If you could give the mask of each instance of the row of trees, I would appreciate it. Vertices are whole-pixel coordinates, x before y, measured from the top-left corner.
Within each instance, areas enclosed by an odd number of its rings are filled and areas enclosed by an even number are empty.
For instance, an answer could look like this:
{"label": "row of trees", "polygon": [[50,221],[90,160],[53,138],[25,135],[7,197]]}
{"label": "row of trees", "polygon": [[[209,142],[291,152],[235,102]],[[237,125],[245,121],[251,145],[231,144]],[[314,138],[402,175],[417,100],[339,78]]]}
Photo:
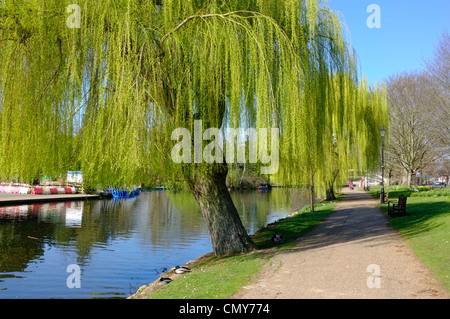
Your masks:
{"label": "row of trees", "polygon": [[30,180],[41,174],[58,174],[77,165],[83,170],[86,182],[92,184],[129,184],[147,181],[170,181],[183,179],[199,204],[210,234],[214,251],[218,256],[249,250],[253,246],[240,220],[225,184],[229,166],[224,163],[193,163],[175,164],[171,159],[171,133],[176,128],[186,128],[193,132],[194,120],[202,120],[204,127],[280,128],[280,170],[270,179],[286,185],[306,186],[310,189],[312,210],[315,195],[327,189],[331,197],[334,185],[346,179],[349,171],[367,170],[377,164],[380,142],[379,129],[387,123],[386,88],[380,87],[370,88],[364,79],[358,81],[355,57],[351,48],[344,40],[341,23],[332,11],[315,0],[133,0],[77,1],[81,12],[80,29],[66,26],[67,12],[61,0],[6,1],[0,5],[0,177]]}
{"label": "row of trees", "polygon": [[444,33],[432,59],[426,62],[426,70],[421,72],[406,72],[392,76],[387,80],[388,99],[390,110],[390,147],[386,153],[388,177],[397,172],[404,176],[403,180],[410,188],[412,183],[417,181],[413,177],[418,173],[425,171],[433,172],[438,176],[446,176],[448,184],[450,152],[450,128],[449,124],[450,114],[450,37],[449,33]]}

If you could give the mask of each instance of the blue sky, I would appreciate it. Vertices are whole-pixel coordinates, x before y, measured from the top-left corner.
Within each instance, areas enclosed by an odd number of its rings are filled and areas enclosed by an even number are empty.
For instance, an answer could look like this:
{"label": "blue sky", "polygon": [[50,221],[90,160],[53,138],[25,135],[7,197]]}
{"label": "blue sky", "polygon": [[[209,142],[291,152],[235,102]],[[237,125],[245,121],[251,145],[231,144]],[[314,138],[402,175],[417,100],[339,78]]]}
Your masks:
{"label": "blue sky", "polygon": [[[450,0],[327,0],[328,7],[342,14],[351,36],[351,42],[357,53],[360,65],[360,74],[365,73],[369,84],[385,80],[391,75],[404,71],[424,70],[424,60],[432,58],[435,47],[438,43],[444,30],[450,32]],[[381,10],[381,28],[371,28],[367,26],[366,22],[371,13],[366,11],[369,4],[377,4]]]}

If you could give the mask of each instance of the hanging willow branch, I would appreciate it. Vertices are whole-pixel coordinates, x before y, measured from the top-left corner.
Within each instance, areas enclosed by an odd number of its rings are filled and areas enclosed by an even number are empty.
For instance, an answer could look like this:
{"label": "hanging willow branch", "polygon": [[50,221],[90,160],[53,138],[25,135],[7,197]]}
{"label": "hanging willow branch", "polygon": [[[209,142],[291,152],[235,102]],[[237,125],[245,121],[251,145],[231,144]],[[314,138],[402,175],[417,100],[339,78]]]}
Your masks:
{"label": "hanging willow branch", "polygon": [[[280,128],[280,171],[270,179],[284,184],[308,185],[313,175],[316,192],[321,192],[337,168],[341,172],[369,168],[379,155],[375,147],[379,128],[385,123],[387,111],[384,88],[368,88],[366,82],[357,80],[356,60],[349,45],[344,41],[340,22],[335,14],[315,0],[296,1],[288,0],[221,1],[217,0],[107,0],[99,2],[81,0],[77,2],[81,9],[81,25],[79,29],[66,27],[66,4],[59,0],[31,0],[25,2],[3,1],[0,10],[0,175],[3,180],[19,179],[28,182],[44,174],[56,176],[72,169],[82,169],[88,184],[127,185],[144,182],[167,182],[178,180],[183,170],[170,159],[173,128],[184,127],[192,131],[194,120],[202,119],[204,128],[213,127],[222,128],[231,127]],[[208,170],[208,165],[193,165],[188,171]],[[336,166],[327,164],[336,160]]]}

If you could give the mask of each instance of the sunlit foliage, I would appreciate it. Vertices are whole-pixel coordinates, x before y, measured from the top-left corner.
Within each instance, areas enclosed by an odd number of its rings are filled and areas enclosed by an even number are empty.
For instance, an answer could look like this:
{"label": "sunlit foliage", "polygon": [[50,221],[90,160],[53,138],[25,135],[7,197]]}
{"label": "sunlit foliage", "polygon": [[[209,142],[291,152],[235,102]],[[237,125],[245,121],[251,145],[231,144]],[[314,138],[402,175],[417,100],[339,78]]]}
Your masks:
{"label": "sunlit foliage", "polygon": [[386,121],[385,88],[369,88],[365,80],[358,81],[355,57],[349,44],[345,42],[341,24],[335,13],[315,0],[204,0],[130,0],[76,1],[80,8],[80,29],[67,26],[69,0],[37,0],[21,1],[5,0],[0,7],[0,175],[3,180],[18,179],[29,182],[42,174],[56,176],[70,169],[82,169],[87,183],[91,185],[106,184],[110,185],[179,180],[192,169],[207,170],[209,165],[175,165],[170,157],[172,130],[180,126],[193,130],[193,120],[202,119],[204,128],[251,127],[280,128],[280,171],[272,179],[288,185],[304,185],[313,182],[320,191],[336,167],[341,171],[341,179],[345,179],[349,169],[366,170],[375,164],[378,157],[379,129]]}

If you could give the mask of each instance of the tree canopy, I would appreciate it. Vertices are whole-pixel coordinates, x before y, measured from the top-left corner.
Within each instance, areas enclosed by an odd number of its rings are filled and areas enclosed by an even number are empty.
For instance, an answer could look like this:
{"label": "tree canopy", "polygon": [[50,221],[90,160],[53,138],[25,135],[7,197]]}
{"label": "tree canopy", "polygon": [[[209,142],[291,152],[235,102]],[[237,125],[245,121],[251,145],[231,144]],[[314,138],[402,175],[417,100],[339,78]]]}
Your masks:
{"label": "tree canopy", "polygon": [[350,46],[345,42],[340,21],[330,9],[319,5],[318,1],[209,1],[189,0],[145,1],[139,0],[77,1],[80,8],[80,28],[68,27],[67,2],[57,0],[3,1],[0,10],[0,100],[1,114],[0,175],[4,179],[18,178],[28,182],[41,174],[58,175],[77,165],[84,171],[86,180],[91,184],[129,184],[156,179],[171,180],[180,175],[180,166],[174,165],[170,159],[171,133],[177,126],[192,129],[194,119],[202,119],[205,127],[281,127],[279,180],[292,184],[309,183],[309,170],[317,171],[317,181],[325,179],[330,167],[327,162],[339,153],[338,166],[364,168],[377,154],[370,146],[378,144],[374,134],[384,119],[383,92],[370,89],[364,81],[357,83],[356,61]]}

